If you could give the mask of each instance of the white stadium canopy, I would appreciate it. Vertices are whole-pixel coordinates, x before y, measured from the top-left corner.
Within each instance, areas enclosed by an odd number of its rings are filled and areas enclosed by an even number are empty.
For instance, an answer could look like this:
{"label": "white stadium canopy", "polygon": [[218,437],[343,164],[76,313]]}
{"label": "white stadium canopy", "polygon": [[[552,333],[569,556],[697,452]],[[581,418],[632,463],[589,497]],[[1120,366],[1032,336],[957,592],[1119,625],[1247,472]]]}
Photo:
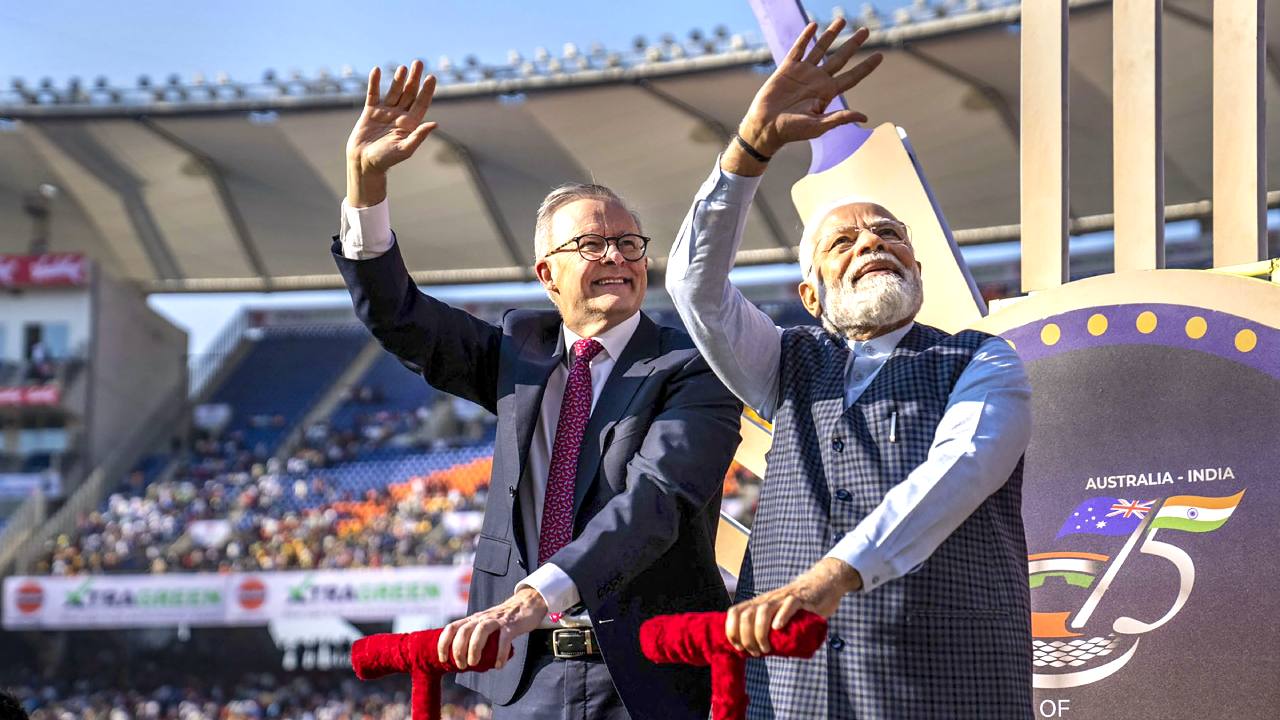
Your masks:
{"label": "white stadium canopy", "polygon": [[[0,253],[27,253],[30,204],[42,182],[60,190],[47,204],[51,220],[50,251],[82,252],[149,292],[229,291],[339,287],[341,283],[325,248],[336,227],[344,180],[343,145],[364,96],[361,75],[335,78],[269,78],[249,86],[224,81],[146,85],[136,88],[15,86],[0,92],[0,227]],[[680,42],[669,39],[622,53],[572,48],[492,68],[473,63],[428,68],[442,77],[432,114],[441,130],[392,179],[391,203],[399,240],[420,282],[447,283],[526,279],[531,261],[534,210],[547,190],[561,182],[594,180],[614,187],[642,214],[656,257],[664,256],[698,186],[772,63],[767,50],[723,34]],[[952,11],[881,18],[869,44],[886,53],[886,63],[847,100],[878,124],[889,120],[905,129],[951,226],[962,243],[1014,239],[1018,234],[1019,7],[978,2],[941,4]],[[1206,217],[1211,193],[1211,0],[1164,0],[1164,90],[1166,197],[1171,217]],[[1070,21],[1070,205],[1078,230],[1106,228],[1112,207],[1111,10],[1106,1],[1073,0]],[[786,260],[800,234],[789,188],[808,169],[808,148],[795,147],[776,158],[748,224],[744,263]],[[1267,0],[1267,187],[1280,186],[1280,2]]]}

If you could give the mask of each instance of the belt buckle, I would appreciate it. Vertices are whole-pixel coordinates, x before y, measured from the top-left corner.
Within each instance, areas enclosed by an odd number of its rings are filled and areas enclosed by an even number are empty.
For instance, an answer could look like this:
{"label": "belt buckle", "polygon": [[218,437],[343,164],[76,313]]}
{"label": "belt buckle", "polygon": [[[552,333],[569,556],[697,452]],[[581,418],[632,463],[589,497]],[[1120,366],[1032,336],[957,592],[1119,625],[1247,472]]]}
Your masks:
{"label": "belt buckle", "polygon": [[552,631],[552,652],[554,657],[558,659],[576,659],[592,654],[594,650],[594,644],[589,630],[573,628],[560,628]]}

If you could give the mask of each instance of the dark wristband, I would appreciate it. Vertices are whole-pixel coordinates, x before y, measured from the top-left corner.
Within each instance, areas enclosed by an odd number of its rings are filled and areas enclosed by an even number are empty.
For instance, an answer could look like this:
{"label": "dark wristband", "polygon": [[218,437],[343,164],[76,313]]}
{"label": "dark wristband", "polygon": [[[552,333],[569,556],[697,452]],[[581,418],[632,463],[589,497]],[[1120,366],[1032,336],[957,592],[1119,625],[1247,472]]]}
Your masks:
{"label": "dark wristband", "polygon": [[770,161],[772,156],[767,156],[761,153],[747,142],[740,134],[736,133],[734,136],[737,143],[741,148],[745,152],[756,160],[762,163],[766,163]]}

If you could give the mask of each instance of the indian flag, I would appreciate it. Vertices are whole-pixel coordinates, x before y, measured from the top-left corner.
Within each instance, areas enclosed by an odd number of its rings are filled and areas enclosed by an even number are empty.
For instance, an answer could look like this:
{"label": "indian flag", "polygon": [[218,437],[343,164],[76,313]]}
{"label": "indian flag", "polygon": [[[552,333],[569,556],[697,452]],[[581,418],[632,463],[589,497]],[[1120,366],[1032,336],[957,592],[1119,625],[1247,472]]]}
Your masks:
{"label": "indian flag", "polygon": [[1243,490],[1234,495],[1225,497],[1211,497],[1188,495],[1173,496],[1168,498],[1155,515],[1150,525],[1150,529],[1163,528],[1192,532],[1210,532],[1222,526],[1235,510],[1244,495]]}

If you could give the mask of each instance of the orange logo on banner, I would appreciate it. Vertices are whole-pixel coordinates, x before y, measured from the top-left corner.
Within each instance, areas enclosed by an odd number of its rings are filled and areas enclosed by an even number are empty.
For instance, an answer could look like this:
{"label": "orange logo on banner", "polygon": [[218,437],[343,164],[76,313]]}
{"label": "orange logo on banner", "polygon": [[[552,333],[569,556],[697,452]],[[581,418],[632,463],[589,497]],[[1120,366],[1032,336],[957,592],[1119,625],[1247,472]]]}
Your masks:
{"label": "orange logo on banner", "polygon": [[466,572],[459,576],[457,590],[460,598],[465,602],[469,602],[469,588],[472,577],[472,570],[467,570]]}
{"label": "orange logo on banner", "polygon": [[238,588],[238,600],[241,606],[247,610],[256,610],[263,606],[266,600],[267,595],[267,591],[263,582],[255,578],[250,578],[243,581]]}
{"label": "orange logo on banner", "polygon": [[18,589],[16,597],[16,604],[19,611],[24,614],[30,614],[39,610],[42,606],[44,593],[42,587],[34,581],[22,584]]}

